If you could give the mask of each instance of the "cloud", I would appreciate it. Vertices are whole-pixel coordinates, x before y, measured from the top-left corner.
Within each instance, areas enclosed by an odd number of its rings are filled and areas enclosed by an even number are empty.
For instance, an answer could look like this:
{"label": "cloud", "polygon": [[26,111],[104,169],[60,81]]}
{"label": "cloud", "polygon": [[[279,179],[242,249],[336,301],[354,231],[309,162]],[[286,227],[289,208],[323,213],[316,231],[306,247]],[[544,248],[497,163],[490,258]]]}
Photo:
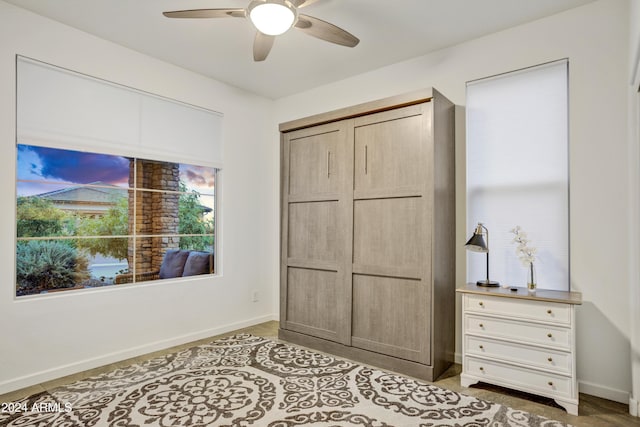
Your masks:
{"label": "cloud", "polygon": [[40,159],[39,165],[32,162],[31,167],[32,173],[36,173],[47,179],[56,180],[80,184],[85,184],[99,181],[114,185],[128,183],[129,175],[129,159],[117,156],[40,147],[29,147],[29,151],[35,153]]}
{"label": "cloud", "polygon": [[181,177],[189,189],[194,187],[200,191],[214,188],[215,182],[215,169],[213,168],[190,165],[181,165]]}
{"label": "cloud", "polygon": [[206,185],[206,181],[204,177],[201,175],[196,173],[192,170],[187,170],[186,173],[186,177],[188,181],[199,186],[203,186]]}
{"label": "cloud", "polygon": [[[51,148],[22,145],[18,145],[18,179],[28,181],[45,181],[49,183],[59,183],[88,184],[96,182],[121,186],[128,186],[129,176],[130,159],[126,157]],[[184,164],[180,164],[180,178],[189,191],[196,191],[202,194],[214,194],[216,168]]]}

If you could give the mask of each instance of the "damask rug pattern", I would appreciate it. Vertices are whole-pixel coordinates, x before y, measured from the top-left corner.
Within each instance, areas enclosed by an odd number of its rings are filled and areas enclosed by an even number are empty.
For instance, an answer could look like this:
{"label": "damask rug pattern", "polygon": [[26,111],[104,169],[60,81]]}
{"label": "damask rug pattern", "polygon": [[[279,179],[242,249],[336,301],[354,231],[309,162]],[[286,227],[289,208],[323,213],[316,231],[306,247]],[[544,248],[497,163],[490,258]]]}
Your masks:
{"label": "damask rug pattern", "polygon": [[395,426],[522,427],[527,426],[558,427],[566,424],[443,389],[433,385],[301,348],[246,334],[240,334],[93,377],[12,403],[11,411],[0,412],[0,426],[132,427],[137,426],[256,426],[260,427],[329,426]]}

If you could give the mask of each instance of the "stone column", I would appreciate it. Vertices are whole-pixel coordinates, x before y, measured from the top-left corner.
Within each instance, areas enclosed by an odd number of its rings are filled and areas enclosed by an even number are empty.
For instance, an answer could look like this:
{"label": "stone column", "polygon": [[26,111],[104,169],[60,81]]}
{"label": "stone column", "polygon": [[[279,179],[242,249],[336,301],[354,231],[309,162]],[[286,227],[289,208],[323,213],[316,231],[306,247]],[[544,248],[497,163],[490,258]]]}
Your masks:
{"label": "stone column", "polygon": [[[179,165],[174,163],[138,160],[137,167],[133,168],[133,160],[130,166],[130,183],[133,187],[134,173],[137,180],[137,190],[137,195],[129,194],[129,226],[131,231],[135,228],[137,237],[136,266],[137,272],[144,272],[159,270],[166,249],[179,249],[179,237],[171,237],[166,235],[176,235],[179,230],[179,219],[178,215],[179,203],[179,194],[174,192],[179,191]],[[129,264],[133,266],[133,248],[129,246]],[[138,237],[143,235],[159,237]],[[135,205],[135,215],[132,209]]]}

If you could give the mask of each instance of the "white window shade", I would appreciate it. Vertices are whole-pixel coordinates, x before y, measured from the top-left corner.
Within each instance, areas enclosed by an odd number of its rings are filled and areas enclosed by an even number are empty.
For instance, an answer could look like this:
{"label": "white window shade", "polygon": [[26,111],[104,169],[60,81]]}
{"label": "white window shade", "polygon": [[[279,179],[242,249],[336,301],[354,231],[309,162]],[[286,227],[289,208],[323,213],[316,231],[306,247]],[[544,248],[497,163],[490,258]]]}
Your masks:
{"label": "white window shade", "polygon": [[216,114],[206,110],[175,102],[169,102],[165,99],[151,96],[143,96],[141,100],[140,145],[149,149],[168,153],[173,152],[181,153],[185,150],[191,158],[199,164],[203,159],[207,160],[212,159],[215,167],[222,167],[221,118]]}
{"label": "white window shade", "polygon": [[59,141],[69,140],[97,144],[115,144],[138,145],[139,101],[139,94],[78,74],[37,62],[18,57],[17,72],[17,103],[18,135],[19,139],[41,140],[53,139]]}
{"label": "white window shade", "polygon": [[222,167],[223,155],[221,134],[222,114],[98,79],[18,56],[17,65],[17,140],[22,144],[105,152],[165,160],[176,160],[186,163],[206,164],[218,168]]}
{"label": "white window shade", "polygon": [[[564,60],[469,83],[467,87],[467,235],[471,235],[477,223],[482,221],[489,230],[490,260],[490,279],[497,281],[502,285],[526,286],[527,270],[519,260],[510,230],[519,225],[528,235],[529,246],[537,249],[535,264],[538,288],[544,289],[569,290],[569,282],[568,91],[568,62]],[[473,282],[486,278],[486,259],[484,254],[467,253],[467,280]]]}

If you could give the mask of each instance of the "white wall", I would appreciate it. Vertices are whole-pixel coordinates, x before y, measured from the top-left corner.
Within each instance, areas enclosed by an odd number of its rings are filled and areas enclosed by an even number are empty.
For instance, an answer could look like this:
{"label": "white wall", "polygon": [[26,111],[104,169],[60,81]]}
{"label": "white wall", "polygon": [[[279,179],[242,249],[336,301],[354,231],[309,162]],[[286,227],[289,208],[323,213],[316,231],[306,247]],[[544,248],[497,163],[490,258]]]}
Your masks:
{"label": "white wall", "polygon": [[[277,258],[272,247],[278,239],[278,200],[277,169],[278,147],[268,136],[274,135],[272,107],[273,102],[162,62],[36,15],[0,1],[0,204],[5,207],[0,211],[0,307],[2,334],[0,341],[0,393],[147,352],[276,318],[275,297],[277,290]],[[224,113],[223,131],[224,153],[221,218],[222,222],[222,277],[198,278],[185,282],[171,282],[72,292],[15,300],[15,293],[15,57],[16,53],[97,77]],[[252,290],[259,291],[259,302],[251,302]]]}
{"label": "white wall", "polygon": [[[629,302],[629,258],[627,250],[628,184],[627,139],[628,51],[629,6],[627,0],[601,0],[585,6],[407,61],[373,71],[276,101],[276,121],[281,122],[429,86],[435,87],[460,107],[465,104],[465,82],[471,80],[563,58],[570,58],[570,208],[571,288],[582,293],[584,304],[578,308],[577,369],[581,391],[627,403],[630,389]],[[457,287],[463,286],[466,276],[464,243],[471,230],[465,230],[465,177],[463,108],[458,107],[456,140],[457,160],[457,242]],[[458,324],[457,349],[460,344]]]}

